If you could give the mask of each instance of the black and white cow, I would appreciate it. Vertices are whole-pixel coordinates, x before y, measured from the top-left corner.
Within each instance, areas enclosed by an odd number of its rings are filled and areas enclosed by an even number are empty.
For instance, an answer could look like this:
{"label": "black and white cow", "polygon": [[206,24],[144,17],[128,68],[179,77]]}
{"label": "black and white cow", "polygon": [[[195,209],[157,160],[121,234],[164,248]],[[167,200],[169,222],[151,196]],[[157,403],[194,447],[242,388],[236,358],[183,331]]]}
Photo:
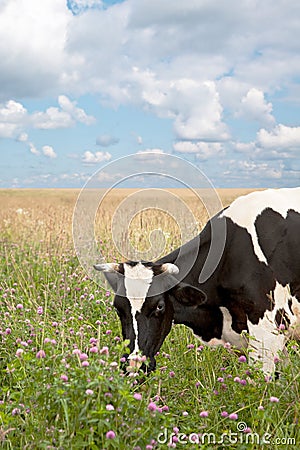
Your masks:
{"label": "black and white cow", "polygon": [[[300,188],[292,188],[254,192],[238,198],[229,206],[212,218],[207,224],[200,235],[156,262],[133,262],[102,264],[96,265],[95,269],[103,271],[115,292],[114,305],[121,320],[123,337],[130,340],[130,360],[134,362],[136,353],[141,352],[150,359],[150,369],[155,369],[155,355],[170,331],[172,323],[184,324],[209,345],[229,343],[240,349],[250,347],[250,358],[262,361],[264,372],[271,373],[274,369],[274,359],[284,347],[287,339],[291,336],[299,340],[300,334]],[[208,256],[214,229],[214,239],[218,240],[218,230],[226,224],[226,233],[221,256],[216,268],[206,281],[199,282],[199,275]],[[182,268],[190,264],[190,268],[182,280],[180,276]]]}

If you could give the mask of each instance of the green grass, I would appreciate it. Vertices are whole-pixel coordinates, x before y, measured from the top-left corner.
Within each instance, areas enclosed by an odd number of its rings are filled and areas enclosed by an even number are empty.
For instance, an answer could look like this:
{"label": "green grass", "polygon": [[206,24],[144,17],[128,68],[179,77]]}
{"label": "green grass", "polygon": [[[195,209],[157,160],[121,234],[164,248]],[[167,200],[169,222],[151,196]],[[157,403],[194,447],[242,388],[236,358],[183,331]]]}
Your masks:
{"label": "green grass", "polygon": [[[1,227],[0,278],[0,448],[17,450],[22,449],[168,449],[168,441],[174,441],[171,448],[239,449],[278,448],[300,448],[299,424],[300,408],[300,349],[296,341],[289,344],[287,364],[282,366],[280,380],[267,380],[259,369],[239,360],[235,354],[221,347],[211,349],[203,346],[185,326],[174,326],[157,358],[157,371],[147,376],[124,376],[118,365],[125,346],[121,339],[120,325],[112,305],[113,297],[86,277],[75,256],[71,240],[57,231],[54,224],[59,223],[58,209],[53,208],[51,214],[58,214],[47,218],[45,211],[44,223],[34,233],[27,215],[23,222],[9,210],[10,221]],[[250,434],[240,431],[246,425]],[[29,214],[31,220],[39,219]]]}

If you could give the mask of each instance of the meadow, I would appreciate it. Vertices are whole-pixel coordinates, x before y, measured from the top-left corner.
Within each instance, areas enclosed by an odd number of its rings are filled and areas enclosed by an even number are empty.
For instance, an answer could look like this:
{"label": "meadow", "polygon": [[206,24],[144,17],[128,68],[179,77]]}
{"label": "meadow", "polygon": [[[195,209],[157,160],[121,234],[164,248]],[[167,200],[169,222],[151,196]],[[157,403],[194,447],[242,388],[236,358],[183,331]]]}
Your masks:
{"label": "meadow", "polygon": [[[144,450],[173,448],[206,449],[267,449],[300,448],[300,347],[296,341],[289,342],[287,355],[276,363],[282,374],[278,380],[266,378],[258,366],[250,366],[245,357],[240,357],[228,348],[206,348],[185,326],[175,325],[157,356],[157,370],[146,377],[139,373],[125,376],[120,367],[121,356],[126,350],[126,342],[122,341],[119,321],[112,305],[113,296],[108,287],[104,289],[92,280],[80,264],[75,253],[72,236],[72,217],[78,193],[74,190],[0,190],[0,448],[9,450],[30,449]],[[146,210],[134,217],[130,225],[129,240],[143,251],[149,243],[145,237],[152,229],[161,228],[165,238],[165,252],[169,251],[181,244],[176,220],[161,211],[154,214]],[[132,192],[125,190],[113,192],[98,215],[95,228],[99,252],[111,261],[120,258],[111,237],[110,225],[116,206]],[[207,216],[205,209],[190,192],[180,191],[178,193],[194,213],[197,226],[190,230],[192,236],[206,224]],[[225,206],[246,190],[220,190],[219,194]]]}

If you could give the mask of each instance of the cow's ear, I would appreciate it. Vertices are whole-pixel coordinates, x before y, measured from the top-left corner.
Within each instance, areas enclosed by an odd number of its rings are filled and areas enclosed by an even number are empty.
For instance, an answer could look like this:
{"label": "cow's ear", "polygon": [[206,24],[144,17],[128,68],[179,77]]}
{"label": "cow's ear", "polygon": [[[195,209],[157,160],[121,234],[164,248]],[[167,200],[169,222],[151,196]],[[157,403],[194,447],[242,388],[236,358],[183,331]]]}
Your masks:
{"label": "cow's ear", "polygon": [[111,263],[103,263],[105,264],[100,264],[94,265],[95,269],[104,273],[106,279],[116,294],[118,288],[118,284],[120,279],[120,277],[123,273],[123,264]]}
{"label": "cow's ear", "polygon": [[206,302],[206,296],[203,291],[191,285],[182,282],[177,285],[171,290],[172,294],[178,302],[184,305],[189,306],[196,305],[200,305]]}

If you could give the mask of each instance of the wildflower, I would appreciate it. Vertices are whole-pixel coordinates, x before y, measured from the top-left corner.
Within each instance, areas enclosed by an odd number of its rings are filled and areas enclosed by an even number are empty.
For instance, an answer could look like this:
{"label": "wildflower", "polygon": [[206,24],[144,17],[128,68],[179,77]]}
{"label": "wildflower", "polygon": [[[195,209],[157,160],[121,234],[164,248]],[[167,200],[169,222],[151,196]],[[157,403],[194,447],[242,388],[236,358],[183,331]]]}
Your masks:
{"label": "wildflower", "polygon": [[169,407],[166,405],[165,404],[162,408],[162,411],[169,411]]}
{"label": "wildflower", "polygon": [[17,303],[16,308],[21,310],[22,308],[23,310],[23,305],[22,304],[18,304]]}
{"label": "wildflower", "polygon": [[156,411],[157,407],[155,403],[154,402],[150,402],[148,405],[148,410],[152,412],[152,411]]}
{"label": "wildflower", "polygon": [[110,366],[112,369],[116,369],[118,367],[118,363],[114,361],[111,363],[110,362]]}
{"label": "wildflower", "polygon": [[209,414],[208,411],[204,411],[200,412],[200,417],[205,418],[206,416],[207,418]]}
{"label": "wildflower", "polygon": [[17,357],[21,357],[24,352],[24,350],[19,348],[18,350],[17,348],[16,355]]}
{"label": "wildflower", "polygon": [[279,401],[279,399],[277,397],[273,396],[270,397],[270,402],[274,403],[278,403]]}
{"label": "wildflower", "polygon": [[85,393],[87,393],[85,394],[90,396],[93,395],[94,391],[91,389],[86,389]]}
{"label": "wildflower", "polygon": [[61,380],[66,382],[67,380],[68,382],[68,376],[64,374],[63,373],[60,377]]}
{"label": "wildflower", "polygon": [[41,306],[40,305],[37,309],[37,314],[42,315],[43,313],[43,307]]}
{"label": "wildflower", "polygon": [[238,418],[238,414],[236,413],[232,413],[228,415],[229,419],[233,420],[237,420]]}
{"label": "wildflower", "polygon": [[195,347],[194,344],[188,344],[187,347],[189,349],[193,349]]}
{"label": "wildflower", "polygon": [[109,439],[114,439],[116,436],[115,432],[111,430],[106,433],[106,438]]}
{"label": "wildflower", "polygon": [[173,378],[175,376],[175,372],[174,371],[170,371],[169,373],[169,377]]}
{"label": "wildflower", "polygon": [[243,363],[247,361],[246,357],[243,355],[242,355],[238,358],[239,362],[241,362]]}
{"label": "wildflower", "polygon": [[11,334],[11,329],[9,328],[8,327],[5,331],[6,334]]}
{"label": "wildflower", "polygon": [[98,351],[98,347],[96,346],[94,346],[89,349],[90,353],[97,353]]}
{"label": "wildflower", "polygon": [[72,352],[73,355],[80,355],[81,353],[81,351],[80,350],[76,348],[76,350],[75,348]]}
{"label": "wildflower", "polygon": [[188,417],[188,412],[186,411],[185,411],[181,414],[186,417],[187,415]]}
{"label": "wildflower", "polygon": [[36,354],[36,358],[41,359],[46,357],[45,351],[43,350],[39,350]]}
{"label": "wildflower", "polygon": [[264,410],[264,408],[261,404],[258,408],[258,410]]}
{"label": "wildflower", "polygon": [[21,411],[20,410],[19,408],[14,408],[12,411],[12,415],[15,416],[15,415],[19,415]]}
{"label": "wildflower", "polygon": [[85,360],[83,361],[82,362],[81,366],[84,367],[88,367],[89,366],[89,362]]}
{"label": "wildflower", "polygon": [[108,355],[109,354],[109,350],[107,346],[106,346],[101,349],[100,350],[100,354],[103,354]]}
{"label": "wildflower", "polygon": [[221,414],[222,417],[228,417],[228,412],[226,411],[222,411]]}
{"label": "wildflower", "polygon": [[140,400],[142,399],[142,395],[139,393],[134,393],[133,397],[135,398],[133,399]]}
{"label": "wildflower", "polygon": [[88,355],[85,353],[80,353],[80,360],[82,361],[86,361],[88,359]]}
{"label": "wildflower", "polygon": [[113,411],[114,410],[114,406],[111,404],[107,404],[106,406],[106,410],[109,411]]}

